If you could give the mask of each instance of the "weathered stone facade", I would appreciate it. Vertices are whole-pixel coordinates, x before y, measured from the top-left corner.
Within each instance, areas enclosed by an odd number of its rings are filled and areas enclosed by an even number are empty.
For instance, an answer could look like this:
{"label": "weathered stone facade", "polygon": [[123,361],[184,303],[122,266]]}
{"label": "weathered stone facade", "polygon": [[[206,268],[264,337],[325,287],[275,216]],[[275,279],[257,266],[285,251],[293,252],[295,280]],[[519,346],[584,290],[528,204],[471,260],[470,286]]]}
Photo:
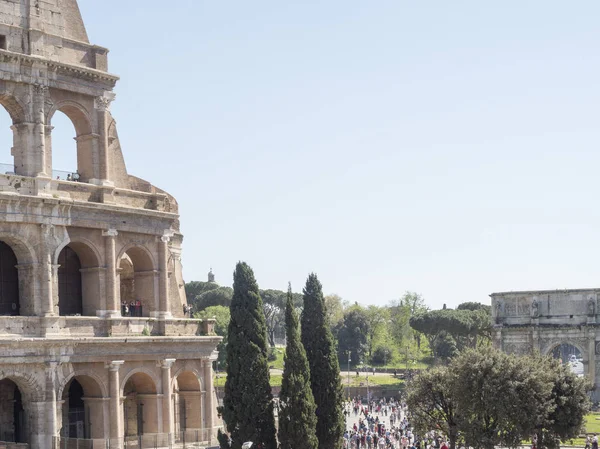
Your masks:
{"label": "weathered stone facade", "polygon": [[[600,289],[582,289],[575,290],[533,291],[498,293],[492,294],[492,318],[494,325],[494,346],[509,353],[522,354],[531,354],[535,351],[548,356],[558,345],[567,344],[576,347],[582,356],[585,375],[596,385],[600,385],[600,366],[597,366],[597,356],[600,352],[600,329],[598,313],[600,305]],[[592,396],[596,400],[600,399],[598,393],[595,389]]]}
{"label": "weathered stone facade", "polygon": [[[110,105],[117,77],[108,73],[108,50],[89,43],[76,0],[0,0],[0,103],[12,117],[14,169],[0,175],[0,440],[26,443],[33,449],[52,448],[61,437],[93,440],[88,447],[122,447],[125,436],[156,441],[174,441],[186,432],[200,433],[205,441],[214,439],[216,399],[214,395],[212,366],[219,337],[214,336],[212,320],[194,320],[185,316],[186,301],[181,263],[181,243],[177,202],[169,194],[127,173]],[[72,120],[77,134],[77,171],[59,179],[52,175],[52,117],[59,110]]]}

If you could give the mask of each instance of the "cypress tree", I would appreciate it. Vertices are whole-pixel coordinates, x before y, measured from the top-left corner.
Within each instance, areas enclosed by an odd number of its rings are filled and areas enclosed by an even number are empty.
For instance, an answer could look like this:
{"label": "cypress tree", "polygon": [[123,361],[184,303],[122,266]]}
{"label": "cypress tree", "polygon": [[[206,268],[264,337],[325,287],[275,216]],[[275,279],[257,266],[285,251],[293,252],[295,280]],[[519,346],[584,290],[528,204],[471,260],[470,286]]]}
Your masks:
{"label": "cypress tree", "polygon": [[277,449],[271,388],[269,382],[269,370],[267,356],[267,334],[262,302],[252,269],[246,263],[238,262],[234,274],[233,295],[230,308],[231,318],[228,330],[227,355],[227,375],[223,405],[221,412],[231,437],[231,448],[240,449],[242,444],[247,441],[253,442],[254,446],[264,449]]}
{"label": "cypress tree", "polygon": [[301,318],[301,329],[302,341],[306,351],[311,375],[311,387],[317,408],[317,436],[319,443],[319,449],[341,449],[345,423],[343,412],[343,388],[341,382],[339,364],[335,344],[327,317],[325,304],[321,285],[315,273],[309,275],[303,292],[304,296],[304,306]]}
{"label": "cypress tree", "polygon": [[286,306],[285,317],[287,344],[284,359],[284,369],[282,379],[282,386],[279,398],[279,437],[280,449],[317,449],[318,445],[316,434],[317,417],[315,413],[316,408],[310,384],[310,372],[306,353],[301,341],[298,318],[293,305],[291,286],[289,285]]}

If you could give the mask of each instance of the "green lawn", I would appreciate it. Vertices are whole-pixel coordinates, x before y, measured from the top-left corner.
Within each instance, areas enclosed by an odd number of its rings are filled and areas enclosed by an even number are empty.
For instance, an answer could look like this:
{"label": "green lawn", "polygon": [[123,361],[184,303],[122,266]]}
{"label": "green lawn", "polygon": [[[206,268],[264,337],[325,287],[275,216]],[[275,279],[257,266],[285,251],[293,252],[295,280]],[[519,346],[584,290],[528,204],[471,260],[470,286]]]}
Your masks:
{"label": "green lawn", "polygon": [[270,368],[283,370],[284,362],[284,356],[285,350],[286,349],[277,347],[272,349],[274,350],[276,356],[276,360],[269,360],[268,363]]}
{"label": "green lawn", "polygon": [[595,433],[600,434],[600,414],[598,413],[591,413],[586,416],[585,422],[586,432],[589,433]]}

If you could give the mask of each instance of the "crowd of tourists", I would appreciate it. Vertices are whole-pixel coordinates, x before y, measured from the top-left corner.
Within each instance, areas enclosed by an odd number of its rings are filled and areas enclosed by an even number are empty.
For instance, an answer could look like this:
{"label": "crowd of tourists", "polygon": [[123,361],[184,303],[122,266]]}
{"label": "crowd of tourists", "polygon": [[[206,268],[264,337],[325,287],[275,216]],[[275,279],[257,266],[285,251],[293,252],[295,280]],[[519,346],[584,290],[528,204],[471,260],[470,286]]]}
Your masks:
{"label": "crowd of tourists", "polygon": [[359,396],[354,398],[346,404],[345,411],[347,423],[353,422],[352,426],[345,431],[344,438],[344,449],[448,449],[448,444],[443,436],[435,432],[431,432],[421,437],[414,434],[407,415],[407,408],[405,403],[393,399],[381,398],[365,400]]}

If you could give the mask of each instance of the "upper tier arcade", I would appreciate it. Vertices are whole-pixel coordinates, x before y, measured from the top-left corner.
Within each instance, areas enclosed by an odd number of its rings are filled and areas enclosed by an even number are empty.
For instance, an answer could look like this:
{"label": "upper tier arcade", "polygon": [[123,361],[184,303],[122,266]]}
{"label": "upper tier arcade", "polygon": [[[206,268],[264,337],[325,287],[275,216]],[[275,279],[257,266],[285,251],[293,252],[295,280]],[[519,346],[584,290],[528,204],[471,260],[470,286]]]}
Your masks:
{"label": "upper tier arcade", "polygon": [[[0,168],[0,191],[25,195],[44,196],[68,200],[107,203],[172,213],[177,213],[177,204],[173,197],[143,180],[128,174],[123,158],[115,121],[110,112],[110,105],[115,97],[113,90],[119,77],[108,73],[108,49],[90,44],[76,0],[12,0],[0,2],[0,103],[11,117],[13,135],[12,164]],[[77,170],[65,176],[53,176],[52,145],[52,120],[57,111],[64,113],[73,123],[76,132],[77,152]]]}

